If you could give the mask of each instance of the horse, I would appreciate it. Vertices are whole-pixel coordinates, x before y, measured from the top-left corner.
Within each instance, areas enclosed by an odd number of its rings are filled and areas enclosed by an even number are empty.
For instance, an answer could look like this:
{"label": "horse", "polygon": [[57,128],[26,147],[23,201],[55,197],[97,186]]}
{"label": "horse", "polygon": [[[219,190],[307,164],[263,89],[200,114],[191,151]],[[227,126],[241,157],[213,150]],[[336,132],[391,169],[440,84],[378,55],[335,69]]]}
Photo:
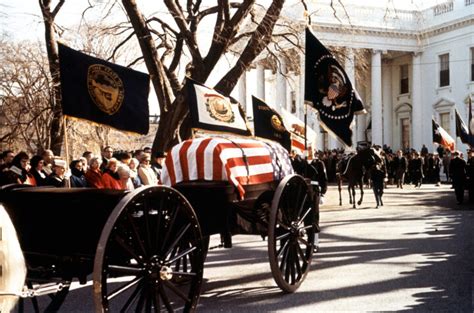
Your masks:
{"label": "horse", "polygon": [[336,175],[337,179],[339,195],[339,205],[342,205],[342,181],[344,177],[348,183],[349,200],[350,199],[349,203],[353,204],[353,208],[356,208],[355,193],[355,186],[358,185],[360,189],[360,198],[356,205],[360,206],[363,200],[363,183],[364,173],[368,171],[375,164],[383,162],[378,150],[374,148],[368,148],[360,150],[355,154],[346,159],[339,161],[337,165],[337,171]]}

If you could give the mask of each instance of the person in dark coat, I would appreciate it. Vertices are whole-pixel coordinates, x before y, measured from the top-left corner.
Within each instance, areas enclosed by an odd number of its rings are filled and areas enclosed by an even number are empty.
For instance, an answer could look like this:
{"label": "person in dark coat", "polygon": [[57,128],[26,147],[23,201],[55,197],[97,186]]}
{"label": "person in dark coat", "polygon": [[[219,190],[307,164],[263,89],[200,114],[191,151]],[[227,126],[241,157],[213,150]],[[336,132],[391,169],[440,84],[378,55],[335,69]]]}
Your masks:
{"label": "person in dark coat", "polygon": [[5,150],[7,151],[3,151],[1,155],[2,164],[0,166],[0,172],[1,172],[7,169],[11,166],[12,161],[15,155],[13,151],[11,150]]}
{"label": "person in dark coat", "polygon": [[301,155],[295,153],[297,152],[293,151],[292,152],[291,159],[291,163],[294,170],[297,174],[304,176],[305,162]]}
{"label": "person in dark coat", "polygon": [[440,181],[441,181],[440,177],[441,161],[441,160],[438,153],[434,153],[433,156],[431,172],[432,172],[432,179],[436,186],[440,186]]}
{"label": "person in dark coat", "polygon": [[469,151],[468,155],[467,168],[467,175],[469,179],[468,182],[469,202],[474,204],[474,148]]}
{"label": "person in dark coat", "polygon": [[29,184],[28,175],[29,157],[27,153],[22,151],[15,155],[8,168],[4,169],[1,173],[0,183],[1,185],[14,184]]}
{"label": "person in dark coat", "polygon": [[422,180],[424,176],[423,171],[423,159],[421,158],[420,157],[419,153],[415,151],[413,154],[413,158],[411,161],[411,166],[412,182],[415,186],[420,188],[422,184]]}
{"label": "person in dark coat", "polygon": [[151,166],[152,170],[156,173],[158,181],[162,180],[161,179],[161,176],[163,165],[165,161],[167,154],[168,153],[160,151],[156,153],[155,156],[154,160],[151,162]]}
{"label": "person in dark coat", "polygon": [[105,171],[107,167],[107,164],[110,159],[114,157],[113,156],[114,151],[112,147],[111,146],[107,146],[103,148],[102,153],[102,162],[100,166],[101,166],[100,168],[102,172],[106,172]]}
{"label": "person in dark coat", "polygon": [[370,172],[371,174],[372,186],[374,194],[376,201],[376,208],[380,207],[378,206],[383,206],[383,201],[382,199],[384,187],[384,181],[387,176],[387,172],[385,164],[385,162],[381,162],[373,165]]}
{"label": "person in dark coat", "polygon": [[83,168],[83,164],[81,160],[73,160],[70,164],[71,175],[70,180],[71,183],[71,187],[88,187],[88,185]]}
{"label": "person in dark coat", "polygon": [[311,165],[315,168],[316,172],[316,179],[318,182],[319,186],[320,200],[320,204],[324,204],[324,200],[323,200],[328,188],[327,186],[328,182],[328,179],[326,169],[324,162],[320,160],[318,155],[316,154],[315,153],[315,158],[311,161]]}
{"label": "person in dark coat", "polygon": [[407,161],[405,157],[404,158],[403,153],[400,149],[397,153],[397,156],[393,159],[393,163],[394,163],[393,167],[395,171],[395,179],[397,186],[397,188],[399,188],[403,189],[404,180],[405,178],[405,174],[407,170]]}
{"label": "person in dark coat", "polygon": [[464,159],[460,158],[460,154],[458,150],[453,153],[453,159],[451,160],[449,170],[453,184],[457,202],[458,204],[462,204],[464,199],[464,191],[466,180],[466,163]]}

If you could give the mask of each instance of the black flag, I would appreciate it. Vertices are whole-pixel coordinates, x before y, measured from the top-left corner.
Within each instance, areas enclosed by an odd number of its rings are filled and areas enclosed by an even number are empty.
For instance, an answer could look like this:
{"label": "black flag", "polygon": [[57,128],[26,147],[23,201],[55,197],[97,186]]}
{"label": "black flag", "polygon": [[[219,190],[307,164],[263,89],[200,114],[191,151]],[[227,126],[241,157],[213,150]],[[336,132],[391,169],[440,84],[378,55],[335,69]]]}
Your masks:
{"label": "black flag", "polygon": [[471,149],[474,145],[474,119],[472,113],[472,100],[470,96],[469,98],[469,104],[468,108],[469,112],[468,117],[469,137],[469,143]]}
{"label": "black flag", "polygon": [[306,32],[305,95],[305,100],[310,102],[318,111],[321,124],[326,130],[334,135],[347,146],[352,146],[352,133],[351,124],[353,120],[354,114],[358,114],[365,113],[364,105],[357,93],[354,89],[345,71],[334,57],[318,40],[307,27]]}
{"label": "black flag", "polygon": [[462,143],[472,145],[470,146],[474,145],[474,138],[469,133],[468,127],[466,126],[457,110],[455,110],[456,118],[456,136],[460,138]]}
{"label": "black flag", "polygon": [[254,130],[255,136],[264,138],[275,141],[279,143],[286,149],[290,152],[291,146],[291,135],[284,125],[282,117],[274,110],[263,101],[256,97],[252,96],[253,111],[254,121]]}
{"label": "black flag", "polygon": [[240,108],[238,103],[233,103],[230,98],[223,95],[214,90],[196,82],[188,77],[187,80],[188,101],[190,112],[192,127],[203,131],[224,132],[248,136],[252,134],[247,126],[247,121],[244,113]]}
{"label": "black flag", "polygon": [[149,129],[149,109],[148,105],[149,85],[149,75],[87,55],[63,45],[59,44],[60,73],[63,114],[69,116],[87,120],[113,127],[117,129],[142,134],[147,134]]}

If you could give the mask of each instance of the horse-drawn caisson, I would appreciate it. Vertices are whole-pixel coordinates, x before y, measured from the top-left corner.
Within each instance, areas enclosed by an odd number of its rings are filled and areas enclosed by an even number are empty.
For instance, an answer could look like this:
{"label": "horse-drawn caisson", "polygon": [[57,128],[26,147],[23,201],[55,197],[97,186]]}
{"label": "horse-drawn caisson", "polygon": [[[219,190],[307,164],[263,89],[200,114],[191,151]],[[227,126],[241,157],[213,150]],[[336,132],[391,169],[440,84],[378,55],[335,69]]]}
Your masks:
{"label": "horse-drawn caisson", "polygon": [[[182,142],[170,151],[163,172],[163,185],[143,188],[130,192],[114,190],[45,188],[11,184],[0,191],[0,202],[8,214],[16,231],[27,268],[25,287],[20,290],[2,289],[3,295],[33,296],[33,305],[38,309],[34,296],[49,293],[53,301],[46,310],[57,310],[67,294],[71,281],[77,278],[81,284],[92,278],[96,312],[143,311],[195,311],[198,303],[202,283],[203,269],[209,235],[223,233],[226,246],[231,246],[232,234],[253,234],[268,237],[268,254],[271,271],[278,286],[285,292],[294,292],[304,280],[309,270],[313,252],[313,240],[318,228],[318,196],[303,177],[293,174],[287,152],[278,145],[249,139],[201,138]],[[9,263],[7,254],[3,263]]]}

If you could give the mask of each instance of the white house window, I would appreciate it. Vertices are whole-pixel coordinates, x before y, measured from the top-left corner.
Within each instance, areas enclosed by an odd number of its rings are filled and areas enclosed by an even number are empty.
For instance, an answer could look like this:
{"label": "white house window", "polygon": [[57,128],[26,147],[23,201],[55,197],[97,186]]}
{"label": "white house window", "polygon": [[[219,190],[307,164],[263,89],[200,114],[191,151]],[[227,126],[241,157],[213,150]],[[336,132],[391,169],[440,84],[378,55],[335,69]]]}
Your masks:
{"label": "white house window", "polygon": [[321,127],[320,128],[320,133],[322,137],[322,150],[328,150],[329,148],[329,137],[327,132]]}
{"label": "white house window", "polygon": [[406,64],[400,66],[400,94],[405,94],[409,92],[409,74],[408,65]]}
{"label": "white house window", "polygon": [[440,113],[439,115],[440,125],[447,133],[451,135],[450,132],[450,113],[448,112],[444,113]]}
{"label": "white house window", "polygon": [[411,137],[410,130],[411,127],[409,118],[402,118],[400,119],[401,129],[401,147],[404,149],[410,148],[411,145],[410,138]]}
{"label": "white house window", "polygon": [[449,86],[450,82],[449,69],[449,54],[444,54],[439,56],[440,64],[440,87]]}

